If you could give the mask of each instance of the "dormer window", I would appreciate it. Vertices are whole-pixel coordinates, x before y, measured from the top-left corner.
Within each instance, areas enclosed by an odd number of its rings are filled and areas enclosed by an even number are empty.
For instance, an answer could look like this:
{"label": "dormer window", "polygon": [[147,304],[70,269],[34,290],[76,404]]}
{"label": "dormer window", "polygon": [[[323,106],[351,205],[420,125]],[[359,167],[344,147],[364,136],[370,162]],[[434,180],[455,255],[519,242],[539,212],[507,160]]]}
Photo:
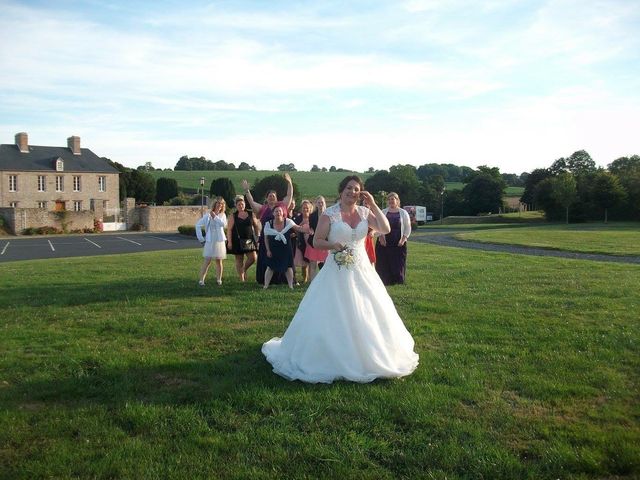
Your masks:
{"label": "dormer window", "polygon": [[62,159],[60,158],[58,158],[55,163],[56,172],[57,171],[61,172],[64,171],[64,163]]}

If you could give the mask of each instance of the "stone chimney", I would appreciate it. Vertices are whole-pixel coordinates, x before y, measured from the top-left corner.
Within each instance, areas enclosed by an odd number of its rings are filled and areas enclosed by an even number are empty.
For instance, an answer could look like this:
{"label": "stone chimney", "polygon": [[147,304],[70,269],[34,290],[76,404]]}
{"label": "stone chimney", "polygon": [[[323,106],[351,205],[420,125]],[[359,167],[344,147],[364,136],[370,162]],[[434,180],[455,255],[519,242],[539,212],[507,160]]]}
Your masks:
{"label": "stone chimney", "polygon": [[67,139],[67,141],[68,147],[74,155],[81,155],[80,142],[80,137],[76,136],[72,136]]}
{"label": "stone chimney", "polygon": [[19,149],[20,153],[29,153],[28,139],[28,135],[25,131],[20,133],[15,134],[15,142],[17,146]]}

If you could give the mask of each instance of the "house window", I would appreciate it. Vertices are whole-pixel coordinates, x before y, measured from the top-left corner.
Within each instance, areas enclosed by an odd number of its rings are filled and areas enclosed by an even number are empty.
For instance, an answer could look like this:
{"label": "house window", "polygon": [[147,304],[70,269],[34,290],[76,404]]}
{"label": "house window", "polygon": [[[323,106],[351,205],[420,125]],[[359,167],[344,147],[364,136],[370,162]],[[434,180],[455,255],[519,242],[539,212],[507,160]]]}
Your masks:
{"label": "house window", "polygon": [[78,212],[81,211],[81,206],[82,202],[80,201],[73,201],[74,211]]}
{"label": "house window", "polygon": [[80,181],[80,176],[74,176],[73,179],[73,191],[76,192],[80,192],[81,188]]}
{"label": "house window", "polygon": [[62,176],[56,176],[56,192],[63,192],[64,190],[64,177]]}
{"label": "house window", "polygon": [[98,182],[99,192],[105,192],[106,190],[106,177],[104,176],[99,176],[98,178]]}
{"label": "house window", "polygon": [[17,175],[9,175],[9,191],[12,192],[16,192],[17,190]]}
{"label": "house window", "polygon": [[43,175],[39,175],[38,178],[38,192],[45,192],[46,188],[46,177]]}
{"label": "house window", "polygon": [[64,170],[64,165],[63,160],[59,159],[56,162],[56,171],[60,171],[60,172]]}
{"label": "house window", "polygon": [[38,208],[41,209],[46,209],[47,207],[47,202],[45,201],[38,201]]}
{"label": "house window", "polygon": [[10,202],[9,204],[10,208],[17,208],[18,206],[18,202]]}

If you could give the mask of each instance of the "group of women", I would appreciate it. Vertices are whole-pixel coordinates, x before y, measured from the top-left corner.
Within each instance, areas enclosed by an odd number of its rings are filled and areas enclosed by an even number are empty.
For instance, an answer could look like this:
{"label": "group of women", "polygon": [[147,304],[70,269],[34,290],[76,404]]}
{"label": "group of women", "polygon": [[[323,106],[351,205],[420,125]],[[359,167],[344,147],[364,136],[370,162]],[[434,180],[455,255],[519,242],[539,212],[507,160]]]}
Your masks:
{"label": "group of women", "polygon": [[[305,283],[314,279],[327,257],[329,252],[314,245],[315,232],[321,218],[327,207],[324,197],[318,195],[314,204],[306,199],[301,202],[299,214],[293,216],[293,186],[289,174],[283,175],[288,184],[286,196],[279,202],[275,190],[268,191],[263,205],[255,201],[246,180],[242,182],[244,196],[238,195],[235,200],[235,212],[227,219],[225,212],[226,205],[223,197],[216,198],[209,213],[199,220],[196,226],[196,233],[204,248],[199,283],[203,287],[210,264],[214,260],[217,284],[222,284],[223,262],[228,251],[234,255],[236,272],[242,282],[246,282],[248,269],[256,263],[256,281],[266,289],[273,283],[286,283],[291,289],[300,280]],[[369,227],[364,244],[367,256],[385,285],[404,284],[407,252],[406,242],[411,232],[411,225],[408,213],[400,207],[400,197],[392,191],[387,196],[387,207],[382,211],[390,225],[390,232],[383,235]],[[296,278],[296,268],[300,268],[301,277]],[[246,210],[245,196],[252,210]],[[365,198],[362,205],[369,207]],[[206,235],[201,235],[203,227]]]}
{"label": "group of women", "polygon": [[[384,285],[403,282],[406,256],[406,241],[410,233],[410,223],[405,211],[399,208],[400,200],[394,192],[387,197],[388,208],[381,210],[370,193],[365,191],[361,179],[354,175],[346,177],[338,186],[339,197],[335,205],[327,208],[323,198],[318,198],[313,206],[309,200],[302,201],[299,215],[289,219],[293,190],[290,176],[284,175],[289,185],[286,197],[279,203],[275,192],[268,192],[265,204],[256,203],[252,196],[247,182],[243,181],[245,195],[256,215],[246,211],[244,197],[236,197],[236,210],[227,222],[224,199],[218,198],[214,201],[211,211],[196,223],[196,235],[204,245],[200,282],[203,286],[210,263],[214,258],[217,284],[222,284],[223,261],[227,247],[236,257],[236,269],[241,280],[245,281],[248,268],[255,263],[258,282],[267,289],[277,274],[283,274],[290,288],[294,285],[293,265],[307,266],[308,271],[303,270],[303,279],[316,277],[306,292],[289,326],[282,337],[275,337],[263,344],[262,351],[274,372],[289,380],[330,383],[339,379],[358,382],[369,382],[379,378],[396,378],[408,375],[417,368],[419,357],[414,351],[414,341],[402,322]],[[370,248],[373,234],[378,238],[376,249]],[[397,271],[393,274],[385,270],[390,264]],[[324,267],[318,272],[317,265],[324,261]]]}

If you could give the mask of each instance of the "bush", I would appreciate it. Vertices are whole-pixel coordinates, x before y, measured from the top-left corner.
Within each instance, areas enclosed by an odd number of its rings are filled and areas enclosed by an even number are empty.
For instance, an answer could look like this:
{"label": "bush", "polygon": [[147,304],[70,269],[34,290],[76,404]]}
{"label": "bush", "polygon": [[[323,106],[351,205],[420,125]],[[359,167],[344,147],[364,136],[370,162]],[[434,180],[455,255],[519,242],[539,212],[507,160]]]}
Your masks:
{"label": "bush", "polygon": [[143,225],[139,223],[134,223],[130,228],[131,231],[141,231],[144,229]]}
{"label": "bush", "polygon": [[63,233],[63,230],[57,228],[52,226],[44,226],[36,229],[35,233],[38,234],[42,235],[53,234],[59,234]]}
{"label": "bush", "polygon": [[181,234],[195,237],[196,235],[195,230],[195,226],[193,225],[182,225],[178,227],[178,232]]}

